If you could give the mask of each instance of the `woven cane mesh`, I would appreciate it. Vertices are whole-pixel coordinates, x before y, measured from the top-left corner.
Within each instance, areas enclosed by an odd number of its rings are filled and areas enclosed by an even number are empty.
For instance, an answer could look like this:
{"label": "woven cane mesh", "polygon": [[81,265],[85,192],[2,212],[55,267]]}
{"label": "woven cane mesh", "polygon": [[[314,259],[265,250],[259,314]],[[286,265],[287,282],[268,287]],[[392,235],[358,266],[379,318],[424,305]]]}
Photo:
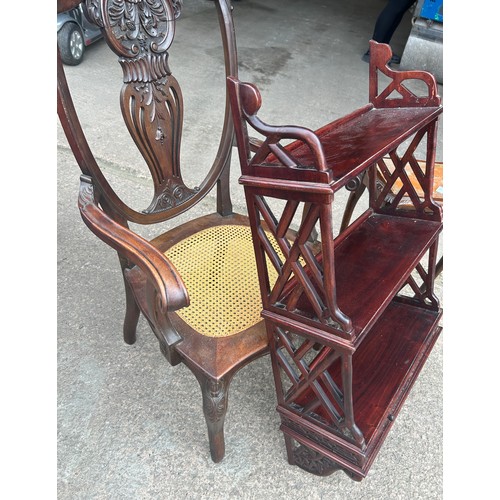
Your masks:
{"label": "woven cane mesh", "polygon": [[[190,297],[190,306],[178,311],[179,316],[194,329],[205,336],[216,337],[225,337],[233,335],[250,327],[259,321],[262,305],[250,227],[237,225],[224,225],[206,229],[180,242],[167,251],[165,255],[173,262],[183,279]],[[275,280],[277,275],[270,277]]]}

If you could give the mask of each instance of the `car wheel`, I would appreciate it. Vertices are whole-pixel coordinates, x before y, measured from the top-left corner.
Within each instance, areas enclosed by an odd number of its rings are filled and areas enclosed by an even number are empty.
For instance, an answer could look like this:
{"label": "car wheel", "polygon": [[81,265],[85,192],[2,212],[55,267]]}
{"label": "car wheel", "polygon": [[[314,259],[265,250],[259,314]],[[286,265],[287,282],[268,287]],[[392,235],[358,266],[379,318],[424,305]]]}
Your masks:
{"label": "car wheel", "polygon": [[58,45],[63,63],[70,65],[77,65],[82,61],[85,48],[82,32],[76,24],[70,22],[65,24],[58,32]]}

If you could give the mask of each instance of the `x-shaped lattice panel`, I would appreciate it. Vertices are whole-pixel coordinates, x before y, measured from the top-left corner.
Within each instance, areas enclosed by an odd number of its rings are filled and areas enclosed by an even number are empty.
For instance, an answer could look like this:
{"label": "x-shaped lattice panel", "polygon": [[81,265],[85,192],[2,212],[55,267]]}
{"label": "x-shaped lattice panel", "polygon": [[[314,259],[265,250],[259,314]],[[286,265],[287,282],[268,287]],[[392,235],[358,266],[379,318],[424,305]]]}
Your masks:
{"label": "x-shaped lattice panel", "polygon": [[320,424],[327,429],[348,438],[359,444],[363,442],[363,436],[354,423],[352,411],[352,402],[348,395],[344,394],[343,385],[348,383],[352,374],[345,372],[345,367],[350,364],[344,362],[344,356],[349,356],[330,346],[322,345],[284,328],[274,325],[274,358],[280,372],[280,379],[281,385],[278,389],[279,396],[286,407],[302,416]]}
{"label": "x-shaped lattice panel", "polygon": [[384,206],[384,211],[389,212],[399,209],[413,212],[422,217],[429,218],[436,218],[440,216],[441,208],[432,198],[433,186],[433,162],[421,161],[417,160],[415,156],[417,148],[427,134],[427,130],[423,129],[415,135],[404,154],[400,154],[395,150],[391,151],[388,157],[381,158],[376,165],[378,175],[376,179],[382,182],[382,188],[378,185],[378,190],[373,187],[372,193],[374,193],[372,207],[379,209]]}
{"label": "x-shaped lattice panel", "polygon": [[[307,204],[296,200],[287,200],[278,217],[276,207],[273,211],[264,196],[254,196],[253,203],[259,221],[258,238],[262,251],[261,262],[267,273],[267,295],[264,299],[265,305],[285,308],[289,311],[311,318],[325,324],[342,328],[349,332],[350,320],[338,309],[335,298],[335,283],[332,240],[331,215],[324,206],[311,203]],[[317,256],[318,245],[310,243],[318,220],[329,244],[321,244],[322,255]],[[303,214],[297,232],[291,228],[298,212]],[[269,276],[269,263],[279,275],[272,285]]]}

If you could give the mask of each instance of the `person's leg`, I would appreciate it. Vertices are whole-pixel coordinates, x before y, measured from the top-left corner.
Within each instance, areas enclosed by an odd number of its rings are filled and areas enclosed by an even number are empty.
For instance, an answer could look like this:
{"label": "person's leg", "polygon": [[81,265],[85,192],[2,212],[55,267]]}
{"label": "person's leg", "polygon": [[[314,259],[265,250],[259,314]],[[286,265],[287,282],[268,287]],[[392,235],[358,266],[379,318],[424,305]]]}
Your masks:
{"label": "person's leg", "polygon": [[[380,13],[375,24],[372,39],[380,43],[389,44],[395,31],[399,25],[406,12],[413,4],[416,0],[389,0],[384,8]],[[390,63],[398,64],[401,61],[399,56],[394,55]],[[369,61],[369,49],[363,56],[363,60]]]}
{"label": "person's leg", "polygon": [[390,0],[382,11],[377,19],[374,30],[373,37],[372,37],[376,42],[389,44],[395,31],[401,22],[401,21],[407,10],[411,7],[415,0]]}

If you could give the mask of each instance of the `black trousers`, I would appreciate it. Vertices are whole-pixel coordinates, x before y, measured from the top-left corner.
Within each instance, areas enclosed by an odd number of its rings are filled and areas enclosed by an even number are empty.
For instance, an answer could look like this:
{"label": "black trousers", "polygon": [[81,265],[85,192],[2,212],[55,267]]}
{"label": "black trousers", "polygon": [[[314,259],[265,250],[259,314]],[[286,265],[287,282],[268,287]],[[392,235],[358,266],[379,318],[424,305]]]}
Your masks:
{"label": "black trousers", "polygon": [[399,25],[405,13],[415,2],[415,0],[389,0],[384,8],[379,15],[376,22],[372,39],[380,43],[390,44],[389,43],[395,31]]}

